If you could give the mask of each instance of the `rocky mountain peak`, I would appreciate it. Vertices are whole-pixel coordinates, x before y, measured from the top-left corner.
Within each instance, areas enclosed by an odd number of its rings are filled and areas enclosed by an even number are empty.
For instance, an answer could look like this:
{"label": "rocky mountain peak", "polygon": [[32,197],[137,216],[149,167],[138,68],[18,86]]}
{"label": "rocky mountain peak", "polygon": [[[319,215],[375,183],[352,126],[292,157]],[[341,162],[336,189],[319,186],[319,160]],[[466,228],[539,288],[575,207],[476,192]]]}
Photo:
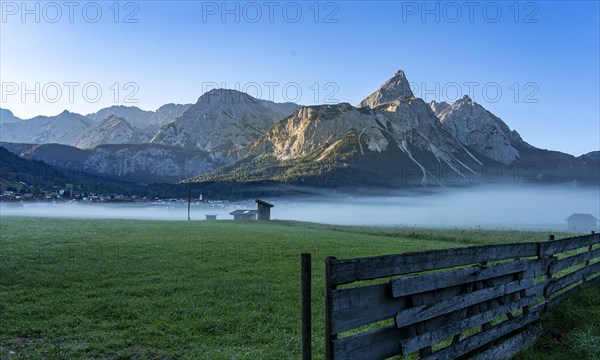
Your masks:
{"label": "rocky mountain peak", "polygon": [[203,94],[198,100],[196,104],[216,104],[220,103],[224,104],[247,103],[255,103],[259,100],[245,93],[236,90],[228,89],[213,89]]}
{"label": "rocky mountain peak", "polygon": [[74,146],[82,149],[93,148],[100,145],[109,144],[132,144],[143,143],[149,139],[141,133],[137,132],[129,122],[123,118],[115,115],[110,115],[107,119],[95,124],[84,130],[76,140]]}
{"label": "rocky mountain peak", "polygon": [[16,123],[20,121],[20,119],[14,116],[14,115],[10,110],[6,109],[0,108],[0,124],[12,123]]}
{"label": "rocky mountain peak", "polygon": [[590,160],[599,161],[600,161],[600,151],[593,151],[580,156],[588,159]]}
{"label": "rocky mountain peak", "polygon": [[517,147],[524,143],[517,132],[513,131],[499,118],[493,115],[482,106],[473,101],[467,94],[460,99],[456,100],[453,104],[431,102],[430,107],[443,125],[452,135],[462,143],[478,151],[491,159],[510,165],[521,157]]}
{"label": "rocky mountain peak", "polygon": [[236,90],[222,89],[212,89],[201,96],[196,103],[186,110],[172,122],[162,127],[152,139],[152,143],[182,147],[188,149],[196,149],[208,151],[219,150],[230,150],[244,146],[252,142],[262,135],[278,121],[288,116],[297,109],[298,105],[289,103],[281,104],[255,98],[247,94]]}
{"label": "rocky mountain peak", "polygon": [[15,115],[8,109],[2,108],[0,108],[0,109],[0,116],[8,115],[13,116]]}
{"label": "rocky mountain peak", "polygon": [[444,101],[440,102],[435,102],[437,101],[433,100],[430,103],[430,107],[436,116],[437,116],[449,107],[451,106],[450,104]]}
{"label": "rocky mountain peak", "polygon": [[410,84],[405,75],[404,71],[400,70],[391,78],[387,81],[376,91],[370,95],[360,103],[358,107],[365,107],[374,108],[379,105],[396,100],[403,100],[414,97],[414,95],[410,87]]}

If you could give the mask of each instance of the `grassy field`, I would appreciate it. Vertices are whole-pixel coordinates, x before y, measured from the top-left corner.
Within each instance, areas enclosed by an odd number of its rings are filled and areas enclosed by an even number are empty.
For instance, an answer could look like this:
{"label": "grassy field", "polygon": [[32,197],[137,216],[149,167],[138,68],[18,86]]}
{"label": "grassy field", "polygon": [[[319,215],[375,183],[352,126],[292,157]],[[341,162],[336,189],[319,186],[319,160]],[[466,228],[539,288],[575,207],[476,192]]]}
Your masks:
{"label": "grassy field", "polygon": [[[14,359],[27,358],[69,359],[73,358],[198,359],[296,359],[300,357],[300,286],[299,271],[300,253],[313,253],[313,331],[315,358],[322,358],[323,320],[323,264],[326,256],[353,257],[483,244],[544,240],[548,233],[467,229],[430,230],[426,229],[347,227],[290,222],[178,222],[3,218],[0,223],[0,356]],[[586,341],[598,342],[598,324],[580,331],[591,332]],[[588,302],[595,304],[595,319],[600,318],[597,294],[593,293]],[[549,322],[571,315],[558,312]],[[539,346],[552,348],[549,342]],[[537,359],[533,353],[525,359]]]}
{"label": "grassy field", "polygon": [[544,360],[548,359],[563,360],[600,360],[600,286],[584,288],[543,316],[542,322],[544,330],[543,335],[533,347],[523,352],[518,356],[517,360]]}

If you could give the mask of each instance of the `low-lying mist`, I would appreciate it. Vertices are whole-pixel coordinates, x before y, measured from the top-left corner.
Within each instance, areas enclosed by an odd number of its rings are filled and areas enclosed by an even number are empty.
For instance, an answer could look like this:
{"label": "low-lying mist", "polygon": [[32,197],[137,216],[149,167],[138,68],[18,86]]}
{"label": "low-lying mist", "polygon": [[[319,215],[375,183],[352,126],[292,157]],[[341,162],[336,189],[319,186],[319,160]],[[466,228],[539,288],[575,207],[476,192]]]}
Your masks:
{"label": "low-lying mist", "polygon": [[[600,217],[600,189],[555,186],[551,187],[495,187],[464,189],[446,189],[418,195],[360,196],[331,196],[323,195],[300,198],[284,198],[264,199],[276,205],[271,212],[272,219],[296,220],[331,224],[434,227],[466,227],[567,230],[566,218],[575,213],[588,213],[596,217]],[[90,204],[84,203],[26,203],[20,204],[4,203],[0,205],[0,216],[9,216],[87,218],[167,220],[187,220],[187,203]],[[232,219],[230,212],[236,209],[257,209],[253,200],[243,202],[201,202],[191,204],[191,220],[204,220],[206,214],[218,214],[218,220]]]}

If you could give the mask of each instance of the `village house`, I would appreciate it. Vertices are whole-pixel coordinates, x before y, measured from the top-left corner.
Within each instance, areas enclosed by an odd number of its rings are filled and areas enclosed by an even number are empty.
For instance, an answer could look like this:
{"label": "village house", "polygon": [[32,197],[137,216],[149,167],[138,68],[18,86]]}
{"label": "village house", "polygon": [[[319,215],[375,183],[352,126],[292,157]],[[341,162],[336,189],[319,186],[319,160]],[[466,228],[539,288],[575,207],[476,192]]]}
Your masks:
{"label": "village house", "polygon": [[233,220],[270,220],[270,210],[274,205],[261,200],[256,200],[257,206],[257,210],[236,210],[230,213],[234,218]]}
{"label": "village house", "polygon": [[598,230],[598,219],[590,214],[586,214],[577,213],[570,215],[566,220],[568,224],[568,228],[570,231],[583,232],[587,232],[594,231]]}
{"label": "village house", "polygon": [[232,220],[256,220],[257,218],[258,211],[256,210],[236,210],[232,212],[231,211],[230,215],[233,215],[234,219]]}

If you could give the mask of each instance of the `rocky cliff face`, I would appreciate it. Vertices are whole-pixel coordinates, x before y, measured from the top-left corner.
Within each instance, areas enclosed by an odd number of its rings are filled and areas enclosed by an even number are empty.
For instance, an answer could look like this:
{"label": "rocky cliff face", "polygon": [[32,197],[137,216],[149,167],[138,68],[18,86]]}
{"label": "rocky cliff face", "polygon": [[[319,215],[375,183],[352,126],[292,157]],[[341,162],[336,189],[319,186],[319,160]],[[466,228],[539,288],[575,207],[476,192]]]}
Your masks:
{"label": "rocky cliff face", "polygon": [[92,121],[81,115],[65,111],[58,115],[50,117],[44,116],[40,116],[27,120],[13,121],[3,124],[0,133],[0,141],[8,142],[41,144],[52,143],[70,145],[74,145],[77,139],[82,132],[92,124]]}
{"label": "rocky cliff face", "polygon": [[[116,106],[102,109],[96,113],[84,116],[66,111],[56,116],[40,116],[27,120],[22,120],[16,117],[8,109],[0,109],[0,124],[2,128],[0,134],[0,141],[18,143],[41,144],[48,144],[53,143],[86,147],[102,144],[148,142],[160,127],[172,121],[191,105],[168,104],[161,107],[155,112],[142,110],[136,107]],[[113,118],[107,121],[111,117],[121,118],[120,122],[115,122]]]}
{"label": "rocky cliff face", "polygon": [[342,169],[360,174],[364,181],[394,183],[395,179],[410,172],[418,184],[443,183],[450,173],[453,179],[467,179],[475,174],[484,161],[490,160],[471,150],[451,136],[426,103],[412,96],[403,72],[399,72],[361,103],[362,107],[356,108],[348,104],[300,107],[295,113],[276,124],[262,137],[253,144],[248,155],[237,164],[220,170],[216,178],[236,178],[243,172],[245,177],[254,180],[263,180],[273,176],[295,181],[293,174],[302,179],[303,173],[320,171],[315,169],[320,163],[324,173]]}
{"label": "rocky cliff face", "polygon": [[360,131],[374,125],[373,116],[368,112],[361,112],[348,104],[303,107],[287,118],[276,124],[258,143],[261,152],[269,152],[280,160],[294,159],[308,155],[318,148],[322,148],[326,151],[352,130]]}
{"label": "rocky cliff face", "polygon": [[433,100],[433,101],[430,102],[430,106],[433,112],[436,117],[438,116],[451,105],[446,102],[442,101],[443,102],[437,102]]}
{"label": "rocky cliff face", "polygon": [[191,152],[169,146],[145,144],[133,145],[100,145],[93,148],[83,150],[75,147],[55,144],[29,145],[6,143],[0,143],[4,147],[10,151],[26,159],[42,161],[61,170],[86,174],[88,178],[92,178],[117,180],[121,182],[176,182],[205,173],[225,164],[227,160],[219,153]]}
{"label": "rocky cliff face", "polygon": [[170,103],[162,106],[155,111],[155,124],[159,127],[155,129],[157,131],[163,126],[170,123],[185,112],[188,109],[193,105],[191,104],[178,104]]}
{"label": "rocky cliff face", "polygon": [[473,101],[466,95],[452,104],[431,102],[430,106],[441,122],[453,136],[466,146],[485,155],[485,156],[508,166],[507,172],[514,175],[512,182],[521,183],[567,183],[598,184],[600,180],[600,174],[593,153],[591,157],[586,155],[577,158],[571,155],[559,152],[537,148],[525,142],[515,130],[511,130],[502,120]]}
{"label": "rocky cliff face", "polygon": [[164,125],[173,121],[176,117],[180,115],[192,105],[190,104],[167,104],[162,106],[154,112],[143,110],[133,106],[113,106],[102,109],[95,113],[87,115],[94,123],[98,123],[107,119],[112,116],[115,116],[126,120],[136,131],[147,135],[151,137]]}
{"label": "rocky cliff face", "polygon": [[217,89],[202,95],[199,100],[173,122],[161,128],[153,139],[151,143],[182,147],[186,149],[195,149],[207,151],[218,150],[230,150],[247,145],[258,138],[276,122],[287,116],[298,107],[294,104],[279,104],[254,98],[238,91]]}
{"label": "rocky cliff face", "polygon": [[0,126],[5,124],[16,123],[20,122],[22,120],[16,117],[15,117],[13,113],[9,110],[0,108]]}
{"label": "rocky cliff face", "polygon": [[518,133],[511,131],[509,127],[499,118],[495,116],[467,96],[465,96],[452,104],[431,102],[430,106],[446,129],[458,140],[465,145],[470,147],[490,158],[508,165],[519,159],[519,152],[515,146],[518,146],[522,141]]}
{"label": "rocky cliff face", "polygon": [[399,70],[392,78],[387,81],[376,91],[363,100],[357,107],[367,107],[372,109],[382,104],[397,100],[402,101],[414,97],[414,95],[410,87],[410,85],[403,70]]}
{"label": "rocky cliff face", "polygon": [[195,153],[185,152],[179,149],[166,146],[144,144],[136,146],[116,146],[104,145],[93,149],[82,164],[83,170],[117,178],[122,181],[163,182],[176,182],[208,172],[221,165],[216,157],[210,154],[199,152]]}
{"label": "rocky cliff face", "polygon": [[92,125],[82,132],[76,141],[74,145],[75,146],[83,149],[105,144],[138,144],[146,142],[149,140],[148,136],[134,129],[125,119],[114,116],[110,116],[109,118],[96,124]]}

